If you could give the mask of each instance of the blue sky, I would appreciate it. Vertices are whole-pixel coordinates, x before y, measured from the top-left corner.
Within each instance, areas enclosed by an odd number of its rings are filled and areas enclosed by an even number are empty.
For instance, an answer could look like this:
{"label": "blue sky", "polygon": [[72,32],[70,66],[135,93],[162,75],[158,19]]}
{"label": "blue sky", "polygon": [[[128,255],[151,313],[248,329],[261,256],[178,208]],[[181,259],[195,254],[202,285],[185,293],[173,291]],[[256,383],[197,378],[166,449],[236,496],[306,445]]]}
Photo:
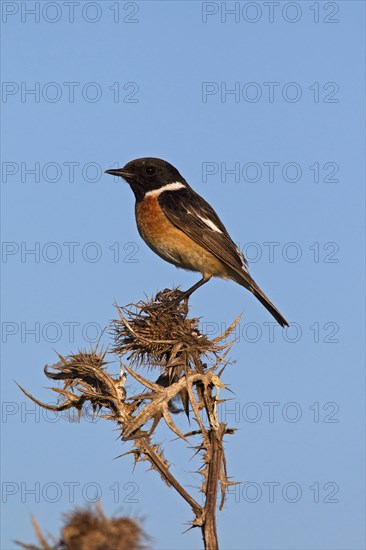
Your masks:
{"label": "blue sky", "polygon": [[[126,304],[173,284],[186,288],[197,280],[197,275],[179,270],[157,258],[142,242],[135,227],[133,196],[128,186],[102,172],[140,156],[158,156],[172,162],[195,189],[214,206],[240,248],[248,255],[252,275],[292,325],[286,332],[275,325],[265,309],[235,283],[214,279],[191,298],[192,315],[201,317],[202,328],[215,335],[243,312],[225,381],[237,394],[224,405],[223,419],[239,431],[227,441],[228,472],[240,484],[229,495],[223,512],[217,515],[222,549],[364,549],[364,189],[364,2],[114,2],[107,0],[69,5],[62,2],[2,2],[2,114],[2,275],[2,549],[14,548],[13,539],[35,540],[29,516],[33,513],[47,532],[58,533],[62,513],[100,497],[107,514],[131,513],[143,518],[155,549],[201,548],[200,532],[183,533],[192,512],[153,474],[140,465],[133,472],[130,458],[112,460],[124,451],[111,424],[87,418],[78,423],[38,411],[19,391],[14,379],[43,400],[51,400],[42,366],[55,361],[55,349],[64,354],[89,346],[115,314],[113,303]],[[187,450],[163,431],[161,435],[177,476],[186,486],[198,486]]]}

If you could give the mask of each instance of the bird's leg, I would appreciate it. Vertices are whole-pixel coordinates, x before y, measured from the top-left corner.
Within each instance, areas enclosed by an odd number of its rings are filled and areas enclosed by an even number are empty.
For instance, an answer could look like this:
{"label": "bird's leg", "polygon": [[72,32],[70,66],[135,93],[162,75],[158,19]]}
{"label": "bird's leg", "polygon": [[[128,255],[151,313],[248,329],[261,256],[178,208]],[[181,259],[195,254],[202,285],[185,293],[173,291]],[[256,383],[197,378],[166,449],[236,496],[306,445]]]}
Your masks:
{"label": "bird's leg", "polygon": [[195,284],[186,291],[182,292],[180,298],[179,296],[179,301],[181,301],[190,297],[193,292],[194,292],[203,285],[209,281],[212,277],[212,275],[203,275],[201,279]]}
{"label": "bird's leg", "polygon": [[189,298],[191,294],[197,290],[201,286],[207,283],[211,279],[212,275],[203,275],[201,279],[197,283],[187,290],[183,292],[180,301],[184,300],[185,298]]}
{"label": "bird's leg", "polygon": [[[192,293],[194,292],[203,285],[209,281],[212,277],[211,273],[210,275],[203,275],[201,279],[195,284],[186,291],[181,291],[177,289],[174,290],[178,297],[174,298],[168,303],[164,304],[168,309],[178,306],[183,300],[188,300]],[[155,306],[158,310],[161,306],[160,302]],[[154,308],[150,304],[149,308]],[[187,301],[185,304],[187,305]]]}

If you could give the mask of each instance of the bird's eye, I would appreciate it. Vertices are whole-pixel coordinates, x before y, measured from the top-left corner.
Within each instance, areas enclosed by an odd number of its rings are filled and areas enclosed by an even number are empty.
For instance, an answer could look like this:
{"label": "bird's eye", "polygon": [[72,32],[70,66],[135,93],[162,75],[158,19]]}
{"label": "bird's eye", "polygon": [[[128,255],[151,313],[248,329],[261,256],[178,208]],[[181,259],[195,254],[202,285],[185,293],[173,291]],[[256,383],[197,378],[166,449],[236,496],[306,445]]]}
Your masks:
{"label": "bird's eye", "polygon": [[146,169],[146,173],[150,176],[154,174],[155,172],[155,168],[152,166],[148,166]]}

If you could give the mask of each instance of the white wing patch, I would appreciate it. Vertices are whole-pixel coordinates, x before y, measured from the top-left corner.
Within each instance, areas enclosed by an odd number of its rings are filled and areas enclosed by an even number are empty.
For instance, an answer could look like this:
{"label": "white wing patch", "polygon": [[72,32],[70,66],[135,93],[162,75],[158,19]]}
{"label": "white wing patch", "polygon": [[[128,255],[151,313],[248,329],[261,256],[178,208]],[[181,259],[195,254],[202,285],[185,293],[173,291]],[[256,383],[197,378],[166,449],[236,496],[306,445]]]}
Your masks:
{"label": "white wing patch", "polygon": [[182,188],[186,187],[184,183],[180,182],[173,182],[159,188],[149,191],[145,194],[145,197],[155,197],[166,191],[171,191],[178,190]]}
{"label": "white wing patch", "polygon": [[[190,210],[186,209],[187,213],[193,216],[197,217],[207,225],[211,230],[221,234],[223,234],[223,233],[216,225],[213,221],[207,218],[205,218],[201,216],[196,212],[191,212]],[[249,273],[248,268],[246,264],[246,261],[239,247],[235,245],[236,250],[241,264],[242,269],[247,273]]]}
{"label": "white wing patch", "polygon": [[215,225],[213,221],[207,218],[200,217],[197,213],[197,217],[207,225],[210,229],[214,231],[222,234],[222,231]]}
{"label": "white wing patch", "polygon": [[242,265],[243,270],[247,273],[249,273],[248,268],[245,261],[244,257],[241,251],[237,245],[236,248],[238,255],[240,258]]}

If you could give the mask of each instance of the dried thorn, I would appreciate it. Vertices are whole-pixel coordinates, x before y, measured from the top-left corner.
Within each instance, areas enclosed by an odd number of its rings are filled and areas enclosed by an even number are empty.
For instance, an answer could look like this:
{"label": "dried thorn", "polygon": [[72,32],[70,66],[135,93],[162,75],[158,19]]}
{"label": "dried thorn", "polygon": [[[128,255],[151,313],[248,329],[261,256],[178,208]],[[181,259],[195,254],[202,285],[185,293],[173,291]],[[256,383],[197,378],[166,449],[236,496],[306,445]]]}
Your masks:
{"label": "dried thorn", "polygon": [[[32,524],[36,535],[41,545],[42,550],[53,550],[55,546],[50,546],[47,541],[43,534],[35,517],[33,515],[31,519],[32,520]],[[33,545],[25,544],[19,541],[13,541],[17,544],[26,550],[41,550],[38,547]]]}
{"label": "dried thorn", "polygon": [[152,382],[145,378],[129,367],[129,366],[125,365],[126,370],[129,374],[143,385],[148,388],[154,391],[158,391],[157,390],[162,387],[158,385],[153,382]]}
{"label": "dried thorn", "polygon": [[231,333],[233,332],[233,331],[239,323],[242,317],[242,314],[240,314],[222,334],[212,340],[212,342],[216,344],[216,343],[220,342],[224,339]]}
{"label": "dried thorn", "polygon": [[49,405],[37,399],[31,394],[16,382],[15,382],[24,394],[28,397],[35,403],[41,407],[42,407],[48,410],[57,411],[61,411],[66,410],[74,406],[74,404],[70,402],[65,402],[60,405]]}
{"label": "dried thorn", "polygon": [[195,431],[188,432],[184,435],[187,437],[197,435],[201,435],[202,433],[202,431],[200,430],[193,430]]}
{"label": "dried thorn", "polygon": [[178,429],[172,420],[171,416],[169,414],[167,406],[163,406],[163,416],[165,421],[170,429],[180,438],[184,440],[188,443],[190,443],[189,442],[182,432]]}

